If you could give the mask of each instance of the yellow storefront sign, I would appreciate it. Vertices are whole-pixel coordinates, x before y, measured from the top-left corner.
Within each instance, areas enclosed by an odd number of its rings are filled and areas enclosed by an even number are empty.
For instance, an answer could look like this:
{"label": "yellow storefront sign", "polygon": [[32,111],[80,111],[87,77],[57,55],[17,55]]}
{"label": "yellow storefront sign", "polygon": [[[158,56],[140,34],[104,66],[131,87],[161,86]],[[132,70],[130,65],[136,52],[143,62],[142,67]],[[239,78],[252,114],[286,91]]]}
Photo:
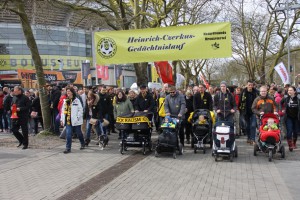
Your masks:
{"label": "yellow storefront sign", "polygon": [[178,60],[203,59],[214,58],[230,57],[232,53],[231,44],[231,28],[230,23],[226,22],[222,23],[205,24],[184,26],[142,29],[119,31],[94,32],[96,56],[96,63],[101,65],[112,64],[146,62]]}
{"label": "yellow storefront sign", "polygon": [[[60,66],[59,60],[63,61],[63,70],[73,70],[75,69],[80,70],[82,65],[82,62],[84,62],[89,59],[92,64],[92,57],[67,56],[49,55],[41,55],[41,57],[43,65],[43,69],[49,70],[53,69],[54,70],[59,70]],[[7,70],[28,69],[35,69],[35,66],[33,61],[31,55],[0,55],[0,70]]]}

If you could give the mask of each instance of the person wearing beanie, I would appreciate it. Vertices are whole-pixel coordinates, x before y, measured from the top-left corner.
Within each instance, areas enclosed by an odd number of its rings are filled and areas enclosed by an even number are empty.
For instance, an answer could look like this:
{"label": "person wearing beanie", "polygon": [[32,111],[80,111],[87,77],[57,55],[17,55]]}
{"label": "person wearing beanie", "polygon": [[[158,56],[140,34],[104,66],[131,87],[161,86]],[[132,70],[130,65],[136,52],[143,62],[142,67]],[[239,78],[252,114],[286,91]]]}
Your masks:
{"label": "person wearing beanie", "polygon": [[217,114],[217,121],[228,121],[233,122],[233,116],[236,110],[236,105],[235,100],[233,96],[227,89],[227,83],[224,81],[223,80],[220,84],[221,91],[216,95],[214,97],[214,109]]}

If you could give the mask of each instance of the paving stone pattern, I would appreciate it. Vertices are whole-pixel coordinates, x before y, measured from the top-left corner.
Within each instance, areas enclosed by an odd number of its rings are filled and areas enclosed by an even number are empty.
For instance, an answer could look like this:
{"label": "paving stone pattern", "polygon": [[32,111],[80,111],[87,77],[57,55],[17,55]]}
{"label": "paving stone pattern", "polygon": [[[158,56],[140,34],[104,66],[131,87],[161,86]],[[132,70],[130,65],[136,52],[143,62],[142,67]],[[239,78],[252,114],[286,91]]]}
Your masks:
{"label": "paving stone pattern", "polygon": [[138,148],[129,148],[125,155],[119,154],[117,137],[115,133],[110,138],[110,145],[102,151],[95,144],[94,140],[88,148],[80,151],[78,140],[74,141],[72,148],[72,153],[66,155],[62,153],[64,145],[57,146],[51,149],[38,150],[34,149],[22,150],[18,148],[0,146],[0,200],[60,199],[70,192],[74,193],[74,200],[77,192],[83,192],[75,189],[82,187],[88,188],[88,184],[93,178],[98,177],[103,173],[113,172],[117,164],[130,157],[136,156],[137,161],[133,163],[131,167],[106,182],[101,181],[97,187],[101,189],[94,190],[96,186],[91,184],[91,193],[86,197],[90,200],[97,199],[128,199],[132,200],[137,199],[181,200],[197,199],[222,200],[237,199],[282,200],[300,199],[300,195],[296,188],[300,180],[299,173],[300,165],[299,158],[299,150],[291,153],[287,151],[287,160],[281,160],[278,153],[270,163],[266,155],[260,153],[257,157],[253,157],[253,147],[247,144],[244,138],[238,139],[239,157],[232,162],[226,159],[215,162],[209,150],[204,154],[200,153],[194,154],[190,147],[185,147],[184,154],[173,159],[171,154],[163,154],[156,158],[153,153],[142,159]]}

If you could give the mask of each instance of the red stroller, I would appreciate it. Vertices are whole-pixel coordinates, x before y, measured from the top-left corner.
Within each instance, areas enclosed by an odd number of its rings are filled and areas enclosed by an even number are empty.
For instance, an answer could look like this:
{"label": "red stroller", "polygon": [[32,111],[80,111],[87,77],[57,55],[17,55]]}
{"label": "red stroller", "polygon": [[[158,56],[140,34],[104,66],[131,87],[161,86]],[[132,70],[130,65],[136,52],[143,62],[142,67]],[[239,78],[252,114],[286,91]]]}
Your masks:
{"label": "red stroller", "polygon": [[[280,121],[279,116],[276,115],[272,113],[268,113],[270,114],[265,114],[260,117],[260,121],[259,132],[258,142],[254,145],[254,156],[257,156],[257,152],[260,151],[268,154],[269,160],[270,161],[272,161],[273,156],[277,151],[281,154],[281,158],[285,158],[285,149],[282,143],[281,142],[281,138],[280,134],[281,134],[279,127]],[[268,124],[271,120],[274,124],[273,128]]]}

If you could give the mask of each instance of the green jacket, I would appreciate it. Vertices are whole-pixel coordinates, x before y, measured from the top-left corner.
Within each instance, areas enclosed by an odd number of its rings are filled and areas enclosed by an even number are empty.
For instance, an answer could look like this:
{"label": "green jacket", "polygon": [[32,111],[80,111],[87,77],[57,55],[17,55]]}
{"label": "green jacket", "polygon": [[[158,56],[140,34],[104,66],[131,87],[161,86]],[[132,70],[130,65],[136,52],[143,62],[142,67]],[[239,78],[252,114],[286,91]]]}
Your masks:
{"label": "green jacket", "polygon": [[115,104],[114,107],[114,117],[115,119],[119,116],[133,112],[134,112],[134,109],[132,104],[130,100],[127,98],[126,100]]}

